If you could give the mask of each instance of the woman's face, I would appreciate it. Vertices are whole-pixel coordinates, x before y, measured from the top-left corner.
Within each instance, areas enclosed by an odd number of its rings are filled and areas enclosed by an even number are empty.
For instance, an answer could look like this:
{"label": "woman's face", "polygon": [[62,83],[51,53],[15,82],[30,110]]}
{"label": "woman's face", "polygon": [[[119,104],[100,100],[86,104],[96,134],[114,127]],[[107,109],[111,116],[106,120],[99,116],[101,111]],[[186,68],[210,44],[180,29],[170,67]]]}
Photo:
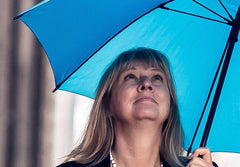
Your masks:
{"label": "woman's face", "polygon": [[144,120],[158,122],[156,123],[161,124],[167,119],[170,109],[170,96],[169,91],[167,85],[167,80],[164,74],[161,69],[148,66],[142,62],[136,62],[133,66],[122,73],[120,75],[113,85],[110,103],[110,111],[114,117],[115,121],[123,123],[133,123],[136,121],[140,121]]}

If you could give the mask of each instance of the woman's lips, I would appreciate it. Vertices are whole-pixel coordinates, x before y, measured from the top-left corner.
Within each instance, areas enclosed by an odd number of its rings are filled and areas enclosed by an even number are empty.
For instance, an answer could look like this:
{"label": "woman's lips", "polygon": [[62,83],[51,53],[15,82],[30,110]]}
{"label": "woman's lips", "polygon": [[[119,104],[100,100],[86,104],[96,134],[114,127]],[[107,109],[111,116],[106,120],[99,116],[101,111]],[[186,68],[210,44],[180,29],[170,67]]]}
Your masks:
{"label": "woman's lips", "polygon": [[138,98],[135,102],[135,103],[144,102],[149,102],[158,103],[153,99],[155,98],[145,96],[144,97]]}

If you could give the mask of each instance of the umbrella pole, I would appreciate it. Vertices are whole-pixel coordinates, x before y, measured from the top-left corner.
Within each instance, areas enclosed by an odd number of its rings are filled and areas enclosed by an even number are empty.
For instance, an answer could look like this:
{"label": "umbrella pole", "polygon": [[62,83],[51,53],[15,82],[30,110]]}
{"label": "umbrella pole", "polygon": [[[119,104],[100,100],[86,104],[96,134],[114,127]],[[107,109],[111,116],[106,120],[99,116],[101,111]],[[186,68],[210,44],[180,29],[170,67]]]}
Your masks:
{"label": "umbrella pole", "polygon": [[234,47],[235,43],[238,41],[238,37],[240,26],[240,7],[239,5],[238,10],[235,19],[234,21],[233,19],[233,24],[231,29],[227,44],[228,46],[225,58],[218,83],[217,86],[215,94],[213,100],[211,108],[209,114],[206,124],[201,142],[200,147],[205,147],[206,145],[209,134],[212,124],[219,99],[221,92],[222,88],[225,78],[227,72],[231,57]]}

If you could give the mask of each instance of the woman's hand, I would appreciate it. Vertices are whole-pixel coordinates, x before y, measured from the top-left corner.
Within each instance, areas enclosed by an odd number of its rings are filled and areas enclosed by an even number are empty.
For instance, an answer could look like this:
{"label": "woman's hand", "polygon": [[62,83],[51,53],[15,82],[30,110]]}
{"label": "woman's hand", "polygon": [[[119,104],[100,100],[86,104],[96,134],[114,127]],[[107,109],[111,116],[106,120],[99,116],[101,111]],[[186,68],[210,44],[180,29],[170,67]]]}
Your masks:
{"label": "woman's hand", "polygon": [[209,149],[207,148],[200,147],[202,148],[198,148],[195,150],[194,151],[191,156],[191,160],[189,162],[186,167],[213,167],[212,159],[211,157],[211,153]]}

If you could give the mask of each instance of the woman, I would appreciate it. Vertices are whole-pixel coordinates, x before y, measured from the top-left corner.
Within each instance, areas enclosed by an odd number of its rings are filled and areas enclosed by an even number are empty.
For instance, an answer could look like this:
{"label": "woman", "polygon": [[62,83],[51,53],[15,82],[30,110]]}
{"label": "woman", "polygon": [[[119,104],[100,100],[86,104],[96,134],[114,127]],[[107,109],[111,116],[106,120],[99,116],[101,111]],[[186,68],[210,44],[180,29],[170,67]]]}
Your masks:
{"label": "woman", "polygon": [[80,145],[69,154],[66,160],[67,162],[58,167],[80,167],[84,166],[107,167],[131,167],[136,166],[141,167],[165,167],[169,166],[176,167],[185,166],[190,167],[194,166],[199,167],[211,167],[213,166],[209,149],[203,148],[199,148],[195,150],[190,159],[181,157],[183,152],[182,143],[182,133],[176,96],[168,61],[166,57],[156,50],[145,48],[136,48],[122,53],[107,69],[100,82],[90,116],[88,127]]}

